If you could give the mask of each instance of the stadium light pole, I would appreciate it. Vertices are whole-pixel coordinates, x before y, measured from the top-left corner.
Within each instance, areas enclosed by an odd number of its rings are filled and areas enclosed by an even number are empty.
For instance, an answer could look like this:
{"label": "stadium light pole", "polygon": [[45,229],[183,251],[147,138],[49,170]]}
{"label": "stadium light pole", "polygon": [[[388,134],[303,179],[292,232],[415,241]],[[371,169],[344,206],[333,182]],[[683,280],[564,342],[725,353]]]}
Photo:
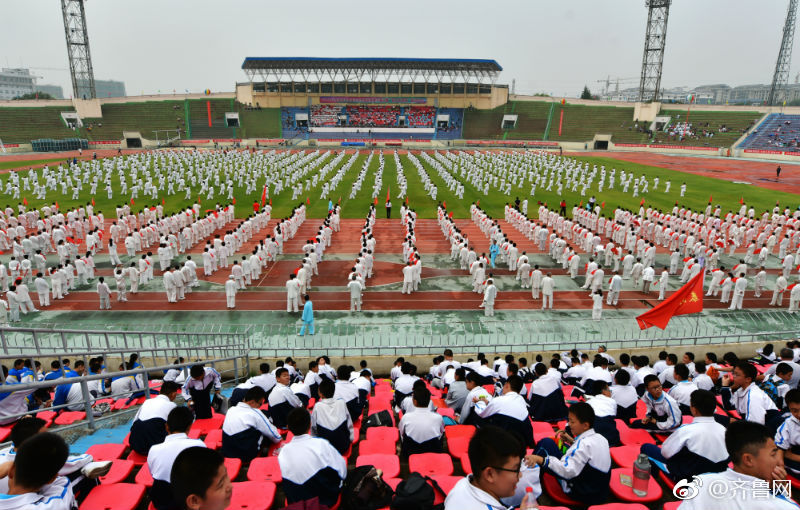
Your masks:
{"label": "stadium light pole", "polygon": [[659,96],[668,17],[671,0],[646,0],[646,6],[648,10],[648,18],[641,71],[638,101],[642,102],[657,101]]}
{"label": "stadium light pole", "polygon": [[65,32],[74,97],[80,99],[96,99],[96,91],[89,45],[84,6],[85,0],[61,0]]}
{"label": "stadium light pole", "polygon": [[768,105],[780,105],[786,99],[786,90],[789,78],[790,65],[795,29],[798,0],[790,0],[783,30],[783,35],[770,90],[767,102]]}

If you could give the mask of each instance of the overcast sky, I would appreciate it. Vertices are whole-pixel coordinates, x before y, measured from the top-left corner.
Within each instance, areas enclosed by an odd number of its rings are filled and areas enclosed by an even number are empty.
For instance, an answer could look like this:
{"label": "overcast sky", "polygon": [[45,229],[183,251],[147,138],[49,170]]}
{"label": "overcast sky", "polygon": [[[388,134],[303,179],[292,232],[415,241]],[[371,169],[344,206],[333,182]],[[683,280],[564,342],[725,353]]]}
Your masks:
{"label": "overcast sky", "polygon": [[[585,83],[596,93],[604,86],[595,82],[607,76],[636,79],[620,86],[638,86],[647,13],[644,0],[545,0],[483,1],[405,0],[398,2],[354,0],[311,0],[280,2],[264,0],[92,0],[85,3],[95,78],[125,81],[128,95],[178,91],[233,91],[235,82],[247,81],[240,65],[246,56],[390,57],[495,58],[504,69],[498,82],[510,84],[515,78],[517,93],[545,92],[555,95],[577,96]],[[789,0],[675,0],[670,10],[662,87],[724,83],[735,85],[771,82]],[[61,84],[67,97],[71,96],[68,61],[59,0],[4,0],[0,24],[0,66],[33,67],[42,84]],[[791,83],[799,68],[792,66]]]}

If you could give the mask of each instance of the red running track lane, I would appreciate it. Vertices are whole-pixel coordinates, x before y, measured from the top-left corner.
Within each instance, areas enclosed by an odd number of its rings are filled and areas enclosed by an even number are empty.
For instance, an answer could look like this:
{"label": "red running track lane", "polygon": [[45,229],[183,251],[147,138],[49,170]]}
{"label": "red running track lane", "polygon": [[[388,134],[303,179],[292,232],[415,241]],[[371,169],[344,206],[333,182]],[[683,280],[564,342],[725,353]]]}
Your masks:
{"label": "red running track lane", "polygon": [[[800,165],[781,161],[770,162],[766,161],[752,161],[726,158],[697,156],[693,157],[641,152],[590,152],[586,153],[565,153],[570,156],[585,156],[611,158],[634,163],[658,167],[709,177],[731,181],[745,181],[759,187],[792,193],[800,193]],[[782,168],[780,180],[776,180],[776,168],[779,164]]]}

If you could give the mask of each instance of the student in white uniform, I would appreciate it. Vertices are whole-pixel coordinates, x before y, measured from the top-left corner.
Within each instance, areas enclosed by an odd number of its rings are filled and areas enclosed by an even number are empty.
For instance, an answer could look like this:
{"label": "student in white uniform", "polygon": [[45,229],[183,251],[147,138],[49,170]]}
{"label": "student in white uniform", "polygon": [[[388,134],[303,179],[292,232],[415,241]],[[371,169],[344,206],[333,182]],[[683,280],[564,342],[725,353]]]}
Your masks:
{"label": "student in white uniform", "polygon": [[537,444],[536,454],[525,458],[541,466],[544,472],[555,476],[559,481],[563,491],[570,497],[587,504],[604,504],[609,496],[609,490],[611,463],[608,441],[593,429],[595,414],[591,406],[584,401],[570,406],[568,419],[571,435],[563,431],[557,433],[561,440],[571,445],[567,452],[563,454],[551,437],[543,439]]}
{"label": "student in white uniform", "polygon": [[639,397],[635,389],[630,383],[631,376],[628,371],[621,369],[614,374],[614,384],[610,387],[611,397],[617,404],[617,410],[616,417],[628,422],[636,417],[636,408]]}
{"label": "student in white uniform", "polygon": [[319,385],[318,391],[320,399],[316,404],[311,415],[311,435],[328,440],[341,454],[347,452],[354,439],[354,432],[352,418],[343,399],[334,399],[336,385],[331,380],[325,379]]}
{"label": "student in white uniform", "polygon": [[682,415],[678,404],[671,396],[664,392],[660,381],[656,375],[651,374],[644,377],[644,384],[646,391],[642,398],[647,407],[647,412],[645,418],[633,421],[630,425],[631,428],[640,428],[665,432],[673,430],[680,426],[682,422]]}
{"label": "student in white uniform", "polygon": [[723,374],[722,379],[722,388],[720,392],[722,396],[723,406],[727,409],[736,409],[744,420],[765,424],[773,430],[776,430],[780,422],[780,413],[771,398],[758,387],[756,382],[757,372],[755,366],[746,361],[740,361],[735,366],[731,374]]}
{"label": "student in white uniform", "polygon": [[71,510],[77,506],[69,479],[58,474],[68,457],[69,450],[64,440],[58,435],[51,433],[40,433],[26,440],[19,448],[13,462],[4,464],[0,473],[0,478],[8,482],[8,492],[0,497],[0,509],[12,510]]}
{"label": "student in white uniform", "polygon": [[[478,429],[469,442],[468,453],[472,474],[461,479],[451,490],[445,500],[445,510],[507,510],[511,508],[500,501],[505,498],[509,498],[514,495],[520,480],[520,471],[525,450],[514,435],[500,428],[492,426],[486,426]],[[529,501],[527,493],[520,506],[537,505],[536,501]]]}
{"label": "student in white uniform", "polygon": [[472,425],[480,425],[483,421],[476,411],[484,409],[493,398],[481,385],[482,377],[478,373],[473,371],[467,374],[465,383],[468,393],[463,405],[458,416],[459,424]]}
{"label": "student in white uniform", "polygon": [[[786,496],[772,491],[774,480],[786,480],[786,473],[771,433],[767,427],[761,424],[744,420],[740,420],[730,424],[725,435],[726,448],[734,467],[718,473],[701,474],[691,487],[698,494],[680,504],[680,510],[797,510],[798,506]],[[720,495],[719,491],[710,492],[720,486],[728,488],[744,487],[740,490],[730,490]],[[754,498],[751,491],[758,486],[766,488],[758,495],[763,497]]]}
{"label": "student in white uniform", "polygon": [[596,381],[595,384],[594,396],[587,396],[587,401],[591,406],[595,413],[595,418],[593,426],[596,432],[605,437],[608,442],[610,447],[616,447],[621,445],[619,433],[615,422],[617,410],[617,403],[611,396],[611,391],[609,385],[606,381]]}
{"label": "student in white uniform", "polygon": [[534,371],[537,377],[533,382],[531,386],[529,405],[529,412],[533,420],[540,421],[558,421],[567,418],[567,409],[560,381],[560,376],[548,375],[548,371],[546,367],[542,362],[535,365]]}
{"label": "student in white uniform", "polygon": [[341,490],[341,485],[347,474],[346,462],[339,452],[326,440],[309,435],[312,420],[306,408],[297,408],[290,412],[287,419],[289,429],[294,436],[292,441],[283,446],[278,456],[278,460],[283,480],[282,485],[288,504],[317,497],[322,505],[331,506],[337,501]]}
{"label": "student in white uniform", "polygon": [[436,412],[429,409],[431,395],[429,390],[423,386],[414,389],[412,397],[414,409],[405,413],[398,426],[400,436],[402,443],[402,457],[407,457],[412,454],[427,453],[440,453],[442,449],[442,437],[444,433],[444,424],[442,416]]}
{"label": "student in white uniform", "polygon": [[153,480],[153,484],[150,490],[150,501],[157,510],[171,510],[177,506],[171,488],[171,471],[176,458],[184,450],[191,447],[207,448],[205,444],[201,439],[189,439],[187,434],[194,420],[191,410],[187,407],[174,407],[169,413],[164,426],[167,434],[162,443],[151,446],[147,455],[147,465]]}
{"label": "student in white uniform", "polygon": [[691,395],[691,413],[693,421],[678,428],[665,440],[661,447],[648,443],[641,446],[641,451],[653,460],[653,473],[659,468],[674,481],[691,478],[704,473],[725,471],[729,459],[725,446],[725,427],[715,421],[714,414],[717,404],[715,395],[711,391],[695,390]]}
{"label": "student in white uniform", "polygon": [[275,371],[276,384],[269,396],[268,401],[269,405],[268,414],[274,426],[281,429],[285,429],[287,425],[287,417],[290,411],[294,408],[303,406],[301,400],[294,394],[289,386],[290,382],[290,375],[286,368],[281,367]]}
{"label": "student in white uniform", "polygon": [[363,412],[363,403],[358,389],[350,380],[350,374],[353,370],[353,367],[346,365],[340,365],[337,370],[337,379],[335,383],[335,393],[333,398],[340,399],[344,401],[350,414],[352,420],[357,421],[361,416]]}
{"label": "student in white uniform", "polygon": [[131,449],[142,455],[147,455],[152,446],[163,442],[167,435],[165,427],[169,414],[176,406],[174,401],[181,387],[176,383],[167,381],[162,383],[159,395],[154,398],[147,399],[140,407],[131,426],[129,440]]}
{"label": "student in white uniform", "polygon": [[523,384],[519,376],[514,375],[508,378],[503,388],[503,394],[491,400],[483,410],[474,409],[476,413],[490,424],[498,426],[516,434],[523,445],[530,446],[534,445],[532,427],[529,417],[527,402],[520,394]]}
{"label": "student in white uniform", "polygon": [[790,414],[778,428],[775,438],[775,442],[783,458],[784,465],[788,471],[795,477],[800,475],[800,390],[795,389],[788,391],[784,398],[784,403],[788,407]]}
{"label": "student in white uniform", "polygon": [[260,409],[263,405],[267,395],[260,386],[254,386],[247,391],[243,402],[239,402],[235,407],[228,409],[222,428],[222,442],[221,453],[227,458],[239,458],[244,462],[248,462],[259,455],[264,438],[273,443],[279,442],[281,437],[276,429]]}
{"label": "student in white uniform", "polygon": [[254,386],[260,386],[265,392],[267,397],[274,387],[276,383],[276,379],[270,372],[270,363],[260,363],[259,368],[260,374],[250,378],[245,382],[240,384],[234,389],[228,402],[229,408],[235,406],[242,401],[248,389]]}
{"label": "student in white uniform", "polygon": [[197,419],[211,418],[213,416],[210,399],[211,390],[217,396],[220,394],[221,386],[220,374],[212,368],[199,365],[193,365],[190,369],[190,376],[185,382],[182,389],[182,395],[187,402],[190,401]]}
{"label": "student in white uniform", "polygon": [[185,449],[176,457],[170,475],[173,494],[179,508],[190,510],[223,510],[230,506],[233,489],[224,461],[224,457],[215,450],[203,447],[194,446]]}

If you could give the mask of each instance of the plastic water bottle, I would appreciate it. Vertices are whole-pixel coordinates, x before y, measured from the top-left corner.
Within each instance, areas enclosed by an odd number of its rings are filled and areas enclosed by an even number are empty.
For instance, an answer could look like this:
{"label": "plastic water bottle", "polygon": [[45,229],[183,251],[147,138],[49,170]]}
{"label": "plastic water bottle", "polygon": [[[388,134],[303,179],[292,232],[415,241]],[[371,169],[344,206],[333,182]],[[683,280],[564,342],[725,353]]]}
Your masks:
{"label": "plastic water bottle", "polygon": [[633,492],[636,496],[643,497],[647,495],[648,491],[649,482],[651,475],[651,466],[648,457],[644,454],[640,454],[633,466],[633,473],[632,488]]}
{"label": "plastic water bottle", "polygon": [[525,496],[527,500],[524,504],[520,506],[519,510],[528,510],[537,508],[537,504],[533,495],[533,488],[529,485],[525,490]]}

